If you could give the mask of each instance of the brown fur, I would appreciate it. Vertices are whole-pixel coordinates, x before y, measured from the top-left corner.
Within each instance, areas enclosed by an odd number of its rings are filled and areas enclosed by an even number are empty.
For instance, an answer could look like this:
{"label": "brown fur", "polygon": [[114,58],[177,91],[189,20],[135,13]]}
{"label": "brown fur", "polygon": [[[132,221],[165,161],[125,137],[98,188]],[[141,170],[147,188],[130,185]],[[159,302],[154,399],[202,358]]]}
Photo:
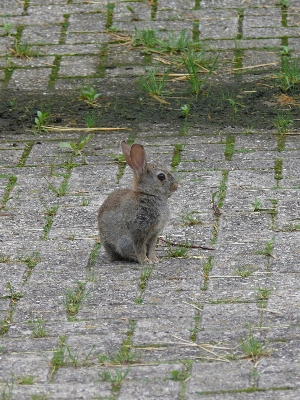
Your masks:
{"label": "brown fur", "polygon": [[160,167],[153,164],[147,164],[145,152],[141,145],[135,144],[131,147],[122,141],[122,148],[127,164],[133,169],[134,179],[134,190],[126,189],[117,189],[106,199],[100,208],[98,214],[98,220],[99,232],[101,241],[109,256],[114,260],[121,259],[126,260],[137,261],[141,263],[148,262],[157,262],[158,260],[155,254],[155,249],[157,238],[169,219],[169,212],[167,200],[171,193],[177,189],[177,183],[173,176],[167,171]]}

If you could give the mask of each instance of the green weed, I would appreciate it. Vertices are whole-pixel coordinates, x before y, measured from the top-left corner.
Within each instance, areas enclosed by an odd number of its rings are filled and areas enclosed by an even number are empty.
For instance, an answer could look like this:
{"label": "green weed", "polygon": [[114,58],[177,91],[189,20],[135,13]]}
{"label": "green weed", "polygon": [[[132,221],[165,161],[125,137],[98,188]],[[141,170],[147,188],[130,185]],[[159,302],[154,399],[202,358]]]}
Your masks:
{"label": "green weed", "polygon": [[250,328],[249,331],[249,336],[240,342],[240,346],[242,350],[247,358],[251,358],[252,360],[256,360],[261,356],[263,355],[263,345],[255,339],[251,330]]}
{"label": "green weed", "polygon": [[163,92],[168,76],[168,72],[159,73],[156,71],[152,69],[147,69],[145,75],[140,77],[138,81],[139,84],[142,90],[151,95],[154,95],[161,96]]}
{"label": "green weed", "polygon": [[287,131],[289,126],[291,125],[293,121],[288,113],[284,115],[282,114],[278,114],[275,120],[275,127],[277,128],[278,132],[282,134],[286,132]]}
{"label": "green weed", "polygon": [[227,161],[231,161],[233,156],[235,143],[235,136],[231,135],[228,135],[226,138],[226,142],[225,151],[224,156],[225,154],[225,158]]}
{"label": "green weed", "polygon": [[51,360],[52,370],[50,376],[50,380],[51,382],[55,374],[59,368],[64,366],[65,362],[65,349],[67,336],[60,336],[59,339],[59,343],[58,347],[55,351],[54,349],[53,355]]}
{"label": "green weed", "polygon": [[30,375],[29,376],[17,377],[16,378],[17,383],[21,385],[30,385],[34,384],[35,378],[34,376]]}
{"label": "green weed", "polygon": [[83,195],[82,198],[81,206],[88,206],[90,204],[90,200],[88,199]]}
{"label": "green weed", "polygon": [[167,241],[167,245],[168,249],[167,252],[166,257],[173,258],[179,257],[183,258],[187,257],[187,252],[188,254],[189,249],[187,241],[186,242],[184,246],[183,246],[179,244],[175,246],[172,246],[169,241]]}
{"label": "green weed", "polygon": [[158,47],[160,52],[167,53],[171,55],[185,51],[187,51],[193,46],[198,46],[198,43],[193,43],[190,38],[186,33],[185,29],[180,32],[178,36],[175,36],[173,31],[168,35],[167,39],[163,40],[158,38],[156,39],[156,43]]}
{"label": "green weed", "polygon": [[77,281],[77,287],[72,291],[73,290],[68,290],[66,291],[65,300],[65,304],[68,316],[70,318],[74,317],[78,312],[84,299],[87,297],[87,293],[85,291],[85,285],[87,285],[83,282]]}
{"label": "green weed", "polygon": [[9,293],[10,293],[8,297],[10,297],[11,301],[14,303],[18,302],[23,296],[23,293],[15,291],[15,290],[11,284],[10,282],[7,283],[7,287],[9,291]]}
{"label": "green weed", "polygon": [[91,112],[87,114],[86,119],[86,124],[88,128],[92,128],[96,126],[97,120],[97,116],[95,112]]}
{"label": "green weed", "polygon": [[114,393],[118,392],[120,389],[121,384],[128,374],[130,370],[129,368],[124,372],[123,372],[119,370],[115,370],[113,374],[111,371],[109,371],[99,372],[99,378],[101,382],[110,382],[112,385],[112,389]]}
{"label": "green weed", "polygon": [[98,92],[92,87],[85,87],[85,86],[80,89],[79,94],[80,97],[83,101],[92,106],[95,106],[96,102],[100,95],[100,93],[96,93]]}
{"label": "green weed", "polygon": [[257,252],[257,254],[269,256],[272,256],[273,251],[274,247],[273,246],[275,240],[274,238],[272,239],[266,243],[265,247],[264,249]]}
{"label": "green weed", "polygon": [[32,254],[25,257],[21,257],[20,256],[19,261],[24,263],[27,265],[28,269],[32,270],[41,260],[40,253],[38,252],[33,252]]}
{"label": "green weed", "polygon": [[188,371],[174,370],[170,372],[171,376],[171,378],[170,379],[178,382],[182,382],[187,381],[188,378],[189,380],[190,374]]}
{"label": "green weed", "polygon": [[27,41],[21,42],[19,38],[15,38],[14,44],[13,44],[11,49],[10,49],[12,53],[15,57],[24,58],[29,58],[35,56],[37,56],[37,52],[36,51],[34,52],[32,51],[32,47]]}
{"label": "green weed", "polygon": [[5,208],[6,204],[9,200],[10,198],[10,194],[12,191],[17,182],[17,176],[13,175],[8,176],[8,175],[4,177],[7,178],[8,178],[8,182],[6,186],[2,200],[0,207],[0,209],[3,208]]}
{"label": "green weed", "polygon": [[9,23],[8,23],[5,21],[3,21],[3,27],[2,29],[4,30],[4,34],[5,36],[9,36],[11,35],[11,31],[12,31],[14,27],[13,24]]}
{"label": "green weed", "polygon": [[50,118],[49,112],[42,113],[42,112],[38,110],[37,113],[37,117],[34,118],[35,125],[34,130],[35,133],[47,132],[47,127],[49,120],[49,116]]}
{"label": "green weed", "polygon": [[181,152],[183,151],[184,147],[184,145],[182,144],[175,144],[174,149],[173,155],[171,163],[172,169],[173,172],[179,164],[181,160]]}
{"label": "green weed", "polygon": [[66,195],[67,192],[69,187],[68,184],[68,180],[70,176],[70,173],[66,173],[65,175],[64,173],[64,178],[60,186],[57,188],[53,185],[45,178],[46,181],[48,185],[48,187],[57,197],[61,197],[65,195]]}
{"label": "green weed", "polygon": [[71,360],[71,364],[75,367],[83,366],[87,364],[87,362],[93,351],[94,347],[94,344],[91,348],[87,354],[84,358],[80,363],[78,351],[77,353],[72,353],[70,348],[67,344],[65,347],[70,360]]}
{"label": "green weed", "polygon": [[47,400],[47,395],[45,394],[40,394],[42,395],[38,394],[34,394],[30,396],[32,400]]}
{"label": "green weed", "polygon": [[78,138],[80,139],[76,142],[61,142],[59,143],[60,147],[64,148],[68,148],[72,150],[75,156],[80,155],[81,155],[81,152],[86,145],[87,143],[93,136],[94,135],[90,134],[89,135]]}
{"label": "green weed", "polygon": [[264,206],[256,197],[251,205],[250,203],[250,205],[255,213],[256,212],[263,210],[261,209],[264,209]]}
{"label": "green weed", "polygon": [[277,77],[280,79],[281,87],[286,91],[293,89],[300,81],[300,69],[299,58],[293,58],[289,59],[288,57],[283,57],[282,62],[282,73]]}
{"label": "green weed", "polygon": [[290,1],[288,0],[280,0],[278,1],[281,6],[281,7],[286,8],[288,8],[290,5]]}
{"label": "green weed", "polygon": [[203,282],[201,287],[202,288],[200,289],[204,291],[208,289],[208,287],[209,275],[213,267],[212,262],[213,259],[210,255],[203,266],[202,270],[202,274]]}
{"label": "green weed", "polygon": [[12,398],[13,393],[14,381],[12,378],[10,384],[7,380],[5,383],[5,385],[1,391],[0,396],[1,396],[0,399],[3,400],[11,400]]}
{"label": "green weed", "polygon": [[139,30],[139,29],[135,27],[135,30],[131,40],[131,44],[136,47],[137,46],[142,46],[148,48],[154,48],[157,43],[157,39],[156,32],[157,31],[145,29],[147,30]]}
{"label": "green weed", "polygon": [[270,295],[273,291],[273,288],[258,288],[254,291],[256,291],[256,298],[259,300],[268,300]]}
{"label": "green weed", "polygon": [[238,267],[235,271],[235,273],[243,278],[250,277],[248,276],[252,275],[253,271],[252,272],[251,268],[247,267]]}
{"label": "green weed", "polygon": [[38,338],[45,337],[46,335],[45,324],[45,320],[41,319],[42,318],[37,318],[37,319],[30,321],[28,321],[28,324],[30,324],[32,328],[32,334],[34,338]]}
{"label": "green weed", "polygon": [[183,225],[186,226],[192,226],[201,224],[201,221],[197,218],[195,218],[195,214],[198,214],[198,212],[194,211],[185,211],[181,216],[181,220]]}

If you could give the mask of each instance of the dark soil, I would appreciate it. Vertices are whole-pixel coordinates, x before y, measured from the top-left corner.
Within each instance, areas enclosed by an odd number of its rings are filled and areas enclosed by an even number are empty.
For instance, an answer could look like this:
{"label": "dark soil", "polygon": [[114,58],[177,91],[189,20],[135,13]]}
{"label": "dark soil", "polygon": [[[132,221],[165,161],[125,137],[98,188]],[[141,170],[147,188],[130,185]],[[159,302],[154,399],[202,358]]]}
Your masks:
{"label": "dark soil", "polygon": [[[105,97],[98,97],[95,108],[80,99],[78,92],[59,93],[55,92],[47,94],[8,91],[2,93],[0,105],[0,121],[1,137],[7,133],[20,135],[33,129],[37,110],[50,113],[49,124],[61,126],[80,127],[86,127],[86,115],[93,113],[96,119],[95,123],[97,127],[129,127],[136,131],[141,123],[163,123],[172,125],[176,127],[184,126],[185,121],[181,108],[185,104],[190,104],[190,114],[187,120],[188,127],[210,126],[216,130],[223,129],[229,126],[242,128],[263,129],[275,129],[275,121],[278,115],[289,115],[293,121],[292,129],[299,129],[299,105],[293,103],[300,103],[300,87],[294,89],[292,93],[282,93],[280,88],[273,86],[262,80],[245,83],[240,82],[221,84],[213,84],[197,97],[189,92],[188,82],[172,85],[168,94],[163,97],[167,104],[162,103],[148,94],[141,92],[135,81],[129,82],[127,87],[119,87],[115,96]],[[106,92],[101,86],[101,94]]]}

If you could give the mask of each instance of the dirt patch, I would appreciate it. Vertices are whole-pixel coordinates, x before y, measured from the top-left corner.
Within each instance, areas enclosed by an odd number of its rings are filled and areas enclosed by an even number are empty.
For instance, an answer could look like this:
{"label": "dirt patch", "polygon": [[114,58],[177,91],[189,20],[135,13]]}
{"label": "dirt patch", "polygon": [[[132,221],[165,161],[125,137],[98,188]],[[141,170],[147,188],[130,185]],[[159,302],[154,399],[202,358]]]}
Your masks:
{"label": "dirt patch", "polygon": [[[243,83],[239,81],[233,83],[213,84],[209,86],[197,97],[190,92],[187,82],[179,84],[170,84],[167,93],[161,101],[141,92],[136,83],[128,81],[127,86],[119,87],[118,96],[99,96],[94,108],[79,98],[78,92],[59,93],[55,92],[47,94],[8,91],[2,94],[2,101],[0,105],[0,125],[2,136],[6,133],[21,134],[26,133],[34,127],[34,119],[38,110],[51,113],[49,123],[53,125],[76,127],[87,127],[87,116],[92,116],[94,125],[98,127],[130,127],[134,131],[138,129],[140,123],[165,123],[173,126],[180,127],[186,124],[191,127],[211,126],[214,130],[223,129],[229,126],[242,128],[265,129],[274,129],[277,116],[288,114],[293,121],[292,128],[299,129],[300,125],[298,120],[300,100],[300,87],[295,88],[292,93],[283,94],[279,87],[274,87],[263,80]],[[181,109],[186,103],[190,106],[189,114],[186,120]]]}

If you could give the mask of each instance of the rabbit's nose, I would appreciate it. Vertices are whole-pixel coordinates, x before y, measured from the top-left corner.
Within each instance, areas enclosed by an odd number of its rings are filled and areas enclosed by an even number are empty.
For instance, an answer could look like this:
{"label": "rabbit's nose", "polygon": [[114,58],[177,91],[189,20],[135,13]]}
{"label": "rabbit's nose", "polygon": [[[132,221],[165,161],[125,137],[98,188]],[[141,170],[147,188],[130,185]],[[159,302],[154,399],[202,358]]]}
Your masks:
{"label": "rabbit's nose", "polygon": [[178,183],[176,182],[174,182],[171,187],[171,191],[176,191],[178,187]]}

